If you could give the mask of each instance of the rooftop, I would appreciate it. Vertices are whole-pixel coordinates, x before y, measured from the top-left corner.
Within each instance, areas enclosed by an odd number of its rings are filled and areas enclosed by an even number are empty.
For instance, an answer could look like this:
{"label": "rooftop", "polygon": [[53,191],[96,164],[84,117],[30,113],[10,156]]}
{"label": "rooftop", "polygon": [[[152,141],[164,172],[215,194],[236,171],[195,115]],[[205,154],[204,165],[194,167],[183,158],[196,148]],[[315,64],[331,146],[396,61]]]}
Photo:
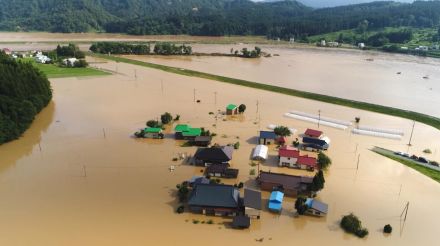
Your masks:
{"label": "rooftop", "polygon": [[145,131],[147,133],[158,133],[162,132],[162,129],[160,128],[145,128],[144,132]]}
{"label": "rooftop", "polygon": [[295,148],[288,146],[282,146],[279,150],[279,156],[282,157],[287,157],[296,158],[300,157],[300,151]]}
{"label": "rooftop", "polygon": [[224,185],[202,184],[198,184],[191,193],[188,201],[188,205],[193,206],[205,206],[214,207],[237,208],[239,205],[239,190],[231,185]]}
{"label": "rooftop", "polygon": [[260,131],[260,138],[271,139],[275,139],[277,138],[276,134],[272,131]]}
{"label": "rooftop", "polygon": [[248,189],[244,189],[244,206],[256,209],[261,210],[261,192]]}
{"label": "rooftop", "polygon": [[199,160],[210,161],[215,161],[224,162],[229,161],[232,159],[233,147],[229,146],[224,146],[222,147],[201,148],[200,147],[197,151],[194,156],[195,158]]}
{"label": "rooftop", "polygon": [[174,130],[177,132],[184,132],[189,130],[190,126],[186,124],[180,124],[176,125],[176,126]]}
{"label": "rooftop", "polygon": [[311,129],[310,128],[306,130],[304,134],[308,136],[317,138],[321,136],[323,133],[322,131]]}
{"label": "rooftop", "polygon": [[304,156],[300,156],[297,161],[297,163],[301,165],[305,165],[313,167],[315,167],[316,169],[317,165],[317,159],[313,157],[310,157],[306,155]]}
{"label": "rooftop", "polygon": [[284,189],[299,189],[301,184],[311,184],[313,180],[313,177],[301,176],[290,175],[286,174],[278,173],[265,172],[261,172],[258,179],[259,182],[264,182],[282,185]]}
{"label": "rooftop", "polygon": [[182,132],[182,135],[185,136],[200,136],[202,131],[201,128],[190,128],[187,130]]}
{"label": "rooftop", "polygon": [[327,204],[316,200],[311,198],[307,198],[306,203],[305,203],[308,207],[316,210],[326,214],[328,213],[328,206]]}
{"label": "rooftop", "polygon": [[233,110],[237,108],[237,105],[231,104],[230,104],[226,107],[228,111],[229,110]]}

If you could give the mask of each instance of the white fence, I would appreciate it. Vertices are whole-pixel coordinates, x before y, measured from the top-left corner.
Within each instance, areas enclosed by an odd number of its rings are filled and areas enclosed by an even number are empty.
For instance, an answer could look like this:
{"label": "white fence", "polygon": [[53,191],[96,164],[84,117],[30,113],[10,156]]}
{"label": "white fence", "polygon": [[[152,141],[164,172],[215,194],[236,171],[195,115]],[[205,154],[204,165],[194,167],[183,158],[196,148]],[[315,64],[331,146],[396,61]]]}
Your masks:
{"label": "white fence", "polygon": [[285,113],[284,116],[286,117],[304,121],[312,122],[317,124],[319,122],[320,125],[327,126],[339,129],[345,130],[349,127],[346,125],[340,124],[332,122],[327,121],[322,119],[321,120],[305,116],[292,113]]}
{"label": "white fence", "polygon": [[371,131],[358,129],[352,129],[352,133],[360,135],[365,135],[369,136],[385,138],[389,139],[400,140],[402,139],[402,136],[400,135],[386,133],[380,132]]}

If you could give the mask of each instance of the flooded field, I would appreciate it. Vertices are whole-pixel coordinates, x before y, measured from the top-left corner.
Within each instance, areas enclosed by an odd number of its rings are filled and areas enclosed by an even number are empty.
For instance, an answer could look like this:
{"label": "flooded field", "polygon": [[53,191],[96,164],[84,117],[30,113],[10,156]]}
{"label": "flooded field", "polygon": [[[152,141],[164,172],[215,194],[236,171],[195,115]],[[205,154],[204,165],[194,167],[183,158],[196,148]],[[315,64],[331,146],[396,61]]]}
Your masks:
{"label": "flooded field", "polygon": [[[370,147],[377,146],[421,155],[424,148],[432,148],[430,159],[440,160],[439,146],[440,132],[426,125],[416,124],[412,147],[407,146],[412,125],[412,121],[257,90],[172,74],[127,64],[90,60],[95,66],[115,71],[115,75],[102,77],[53,79],[54,100],[37,118],[31,127],[20,140],[0,146],[0,245],[39,245],[43,246],[74,245],[148,245],[152,243],[162,245],[197,245],[207,243],[211,245],[277,245],[300,244],[318,245],[324,243],[331,245],[412,245],[417,244],[434,245],[440,222],[433,210],[440,205],[440,184],[407,167],[384,158],[370,151]],[[349,132],[320,126],[333,142],[328,154],[334,161],[326,175],[325,189],[318,195],[318,199],[330,204],[327,218],[293,217],[294,198],[288,198],[284,204],[282,215],[276,215],[264,210],[261,220],[253,222],[249,230],[237,231],[229,228],[230,219],[208,217],[186,213],[178,215],[174,212],[176,207],[175,185],[200,173],[201,168],[171,161],[180,153],[194,154],[195,148],[179,147],[183,143],[174,140],[169,126],[165,140],[136,140],[131,137],[132,133],[145,125],[146,120],[158,118],[165,111],[181,115],[180,123],[189,123],[196,127],[205,127],[218,135],[213,141],[222,144],[241,142],[241,148],[234,152],[232,167],[240,169],[239,178],[228,183],[245,182],[245,186],[255,187],[254,177],[249,175],[249,157],[255,145],[258,131],[270,124],[280,124],[296,128],[301,132],[316,125],[283,117],[288,110],[316,113],[321,110],[322,115],[344,120],[352,120],[358,115],[364,125],[402,129],[406,136],[400,141],[353,135]],[[358,239],[343,232],[338,226],[341,216],[354,211],[371,233],[366,239]],[[215,120],[209,113],[224,109],[228,103],[243,103],[248,106],[244,117]],[[276,151],[272,145],[269,161],[260,168],[277,172],[311,174],[307,172],[275,167]],[[399,219],[406,202],[410,202],[406,224]],[[388,223],[394,227],[393,234],[384,236],[380,229]],[[215,225],[192,224],[192,219],[207,220],[213,218]],[[232,69],[236,69],[233,64],[223,63],[223,68],[227,72],[226,64]],[[175,172],[168,171],[169,165],[177,165]],[[355,165],[360,154],[359,170]],[[244,64],[252,64],[258,61],[245,61]],[[202,103],[193,103],[195,90],[195,98]],[[263,237],[263,243],[255,241]]]}
{"label": "flooded field", "polygon": [[[263,83],[276,85],[284,87],[384,105],[423,113],[440,117],[440,108],[436,105],[440,105],[440,60],[436,59],[397,55],[354,50],[304,48],[278,48],[271,46],[263,46],[263,51],[281,55],[269,58],[253,59],[247,59],[231,57],[172,57],[138,56],[129,58],[160,64],[184,68]],[[194,45],[194,50],[201,52],[208,52],[213,49],[217,52],[229,53],[232,46],[234,50],[241,49],[244,45],[200,45]]]}

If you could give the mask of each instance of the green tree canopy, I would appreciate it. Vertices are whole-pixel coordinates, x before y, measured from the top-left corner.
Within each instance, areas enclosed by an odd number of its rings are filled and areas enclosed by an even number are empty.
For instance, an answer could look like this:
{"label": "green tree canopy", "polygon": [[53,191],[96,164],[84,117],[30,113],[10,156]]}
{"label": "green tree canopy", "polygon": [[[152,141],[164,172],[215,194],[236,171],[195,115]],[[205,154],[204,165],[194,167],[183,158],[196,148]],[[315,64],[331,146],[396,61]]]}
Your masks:
{"label": "green tree canopy", "polygon": [[274,130],[275,134],[279,136],[285,137],[286,136],[290,136],[292,134],[289,128],[284,126],[277,126]]}

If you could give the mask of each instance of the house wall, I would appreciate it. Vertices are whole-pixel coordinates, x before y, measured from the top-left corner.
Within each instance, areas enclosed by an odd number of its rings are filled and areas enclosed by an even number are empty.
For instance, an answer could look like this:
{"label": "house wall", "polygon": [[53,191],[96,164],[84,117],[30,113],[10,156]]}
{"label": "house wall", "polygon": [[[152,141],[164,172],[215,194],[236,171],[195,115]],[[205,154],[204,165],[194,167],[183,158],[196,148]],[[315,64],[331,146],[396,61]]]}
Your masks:
{"label": "house wall", "polygon": [[325,216],[325,214],[320,212],[321,211],[318,211],[314,209],[311,208],[307,210],[306,213],[307,214],[315,216],[319,216],[321,217]]}
{"label": "house wall", "polygon": [[[265,182],[261,182],[260,185],[260,187],[262,190],[271,191],[275,188],[281,185],[279,184]],[[284,188],[284,194],[287,196],[297,196],[297,190],[289,189]]]}
{"label": "house wall", "polygon": [[189,206],[189,210],[194,213],[202,214],[206,215],[217,216],[236,216],[238,213],[238,208],[227,208],[211,207],[193,206]]}
{"label": "house wall", "polygon": [[238,114],[238,108],[234,109],[236,110],[228,110],[227,108],[226,113],[228,115],[233,115]]}
{"label": "house wall", "polygon": [[253,208],[247,207],[245,207],[245,214],[252,218],[259,218],[260,214],[261,211]]}
{"label": "house wall", "polygon": [[297,158],[289,157],[280,157],[279,164],[279,166],[287,166],[293,168],[297,167],[296,165],[297,161]]}

